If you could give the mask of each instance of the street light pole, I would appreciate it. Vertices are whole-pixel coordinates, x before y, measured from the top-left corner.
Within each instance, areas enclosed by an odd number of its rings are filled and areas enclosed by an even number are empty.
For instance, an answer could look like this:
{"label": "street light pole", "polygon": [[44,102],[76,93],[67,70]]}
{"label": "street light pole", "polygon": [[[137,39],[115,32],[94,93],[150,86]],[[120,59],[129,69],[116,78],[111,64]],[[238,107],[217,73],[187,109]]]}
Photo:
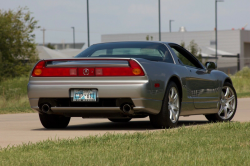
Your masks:
{"label": "street light pole", "polygon": [[87,28],[88,42],[88,48],[90,45],[89,32],[89,0],[87,0]]}
{"label": "street light pole", "polygon": [[216,53],[215,51],[216,61],[216,65],[217,63],[217,55],[218,57],[217,52],[217,0],[215,0],[215,41],[216,39],[215,44],[215,49]]}
{"label": "street light pole", "polygon": [[44,28],[40,30],[43,31],[43,46],[45,46],[45,33],[46,29]]}
{"label": "street light pole", "polygon": [[169,30],[171,34],[171,22],[175,20],[169,20]]}
{"label": "street light pole", "polygon": [[71,27],[73,30],[73,39],[74,49],[75,47],[75,27]]}
{"label": "street light pole", "polygon": [[158,4],[159,18],[159,41],[161,41],[161,19],[160,6],[160,0],[158,0]]}
{"label": "street light pole", "polygon": [[217,2],[222,2],[225,0],[215,0],[215,51],[216,63],[217,65],[217,60],[218,56],[217,52],[218,48],[218,44],[217,31]]}

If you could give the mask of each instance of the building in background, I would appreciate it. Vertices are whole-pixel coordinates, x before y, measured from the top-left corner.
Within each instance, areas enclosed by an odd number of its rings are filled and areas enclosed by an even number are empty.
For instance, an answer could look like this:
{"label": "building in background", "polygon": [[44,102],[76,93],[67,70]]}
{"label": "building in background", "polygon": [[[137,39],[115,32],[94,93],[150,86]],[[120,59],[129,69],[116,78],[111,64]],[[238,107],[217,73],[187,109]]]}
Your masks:
{"label": "building in background", "polygon": [[[234,56],[240,53],[240,70],[245,66],[250,66],[250,30],[222,30],[218,32],[218,69],[231,74],[235,73],[237,70],[237,58],[229,58],[221,57],[221,55],[229,55]],[[161,40],[167,42],[172,42],[180,44],[183,40],[186,46],[193,40],[196,42],[201,49],[201,53],[204,60],[209,61],[215,61],[214,57],[215,57],[215,31],[196,31],[188,32],[183,26],[179,32],[161,32]],[[153,39],[153,41],[159,41],[159,36],[158,32],[154,33],[150,33],[118,34],[106,34],[101,36],[101,42],[128,41],[146,41],[146,37],[150,36],[149,40]]]}

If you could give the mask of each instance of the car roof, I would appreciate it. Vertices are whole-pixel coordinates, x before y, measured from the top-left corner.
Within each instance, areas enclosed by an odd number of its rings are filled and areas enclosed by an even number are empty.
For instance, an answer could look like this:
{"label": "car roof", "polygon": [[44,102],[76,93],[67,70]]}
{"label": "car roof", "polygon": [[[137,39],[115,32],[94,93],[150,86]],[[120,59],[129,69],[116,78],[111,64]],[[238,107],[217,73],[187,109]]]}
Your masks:
{"label": "car roof", "polygon": [[176,44],[172,42],[155,41],[116,41],[114,42],[106,42],[93,44],[93,45],[102,44],[117,43],[125,43],[123,44],[128,43],[146,43],[144,42],[150,43],[154,43],[169,44]]}

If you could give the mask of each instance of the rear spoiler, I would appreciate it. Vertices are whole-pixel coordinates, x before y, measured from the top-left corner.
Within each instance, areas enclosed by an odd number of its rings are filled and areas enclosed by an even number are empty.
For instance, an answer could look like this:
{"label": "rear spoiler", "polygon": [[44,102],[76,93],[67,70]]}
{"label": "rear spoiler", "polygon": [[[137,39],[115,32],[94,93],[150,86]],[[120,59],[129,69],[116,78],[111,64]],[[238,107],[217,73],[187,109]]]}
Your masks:
{"label": "rear spoiler", "polygon": [[81,76],[79,77],[88,76],[144,76],[145,74],[142,68],[136,60],[126,58],[122,59],[109,59],[105,58],[105,59],[96,58],[91,59],[87,58],[85,59],[56,59],[42,60],[37,63],[34,68],[31,75],[33,77],[76,77]]}

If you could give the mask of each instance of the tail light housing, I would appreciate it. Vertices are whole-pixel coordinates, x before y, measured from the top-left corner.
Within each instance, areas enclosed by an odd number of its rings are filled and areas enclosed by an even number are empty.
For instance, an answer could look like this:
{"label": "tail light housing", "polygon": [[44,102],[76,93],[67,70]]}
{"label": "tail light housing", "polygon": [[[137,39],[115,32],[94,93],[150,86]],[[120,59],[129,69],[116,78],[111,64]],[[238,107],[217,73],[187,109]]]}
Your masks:
{"label": "tail light housing", "polygon": [[103,76],[144,76],[145,74],[143,70],[139,64],[136,61],[132,60],[128,60],[130,66],[126,67],[46,67],[46,62],[52,60],[43,60],[39,62],[38,62],[36,66],[34,68],[32,72],[32,76],[35,77],[78,77]]}

